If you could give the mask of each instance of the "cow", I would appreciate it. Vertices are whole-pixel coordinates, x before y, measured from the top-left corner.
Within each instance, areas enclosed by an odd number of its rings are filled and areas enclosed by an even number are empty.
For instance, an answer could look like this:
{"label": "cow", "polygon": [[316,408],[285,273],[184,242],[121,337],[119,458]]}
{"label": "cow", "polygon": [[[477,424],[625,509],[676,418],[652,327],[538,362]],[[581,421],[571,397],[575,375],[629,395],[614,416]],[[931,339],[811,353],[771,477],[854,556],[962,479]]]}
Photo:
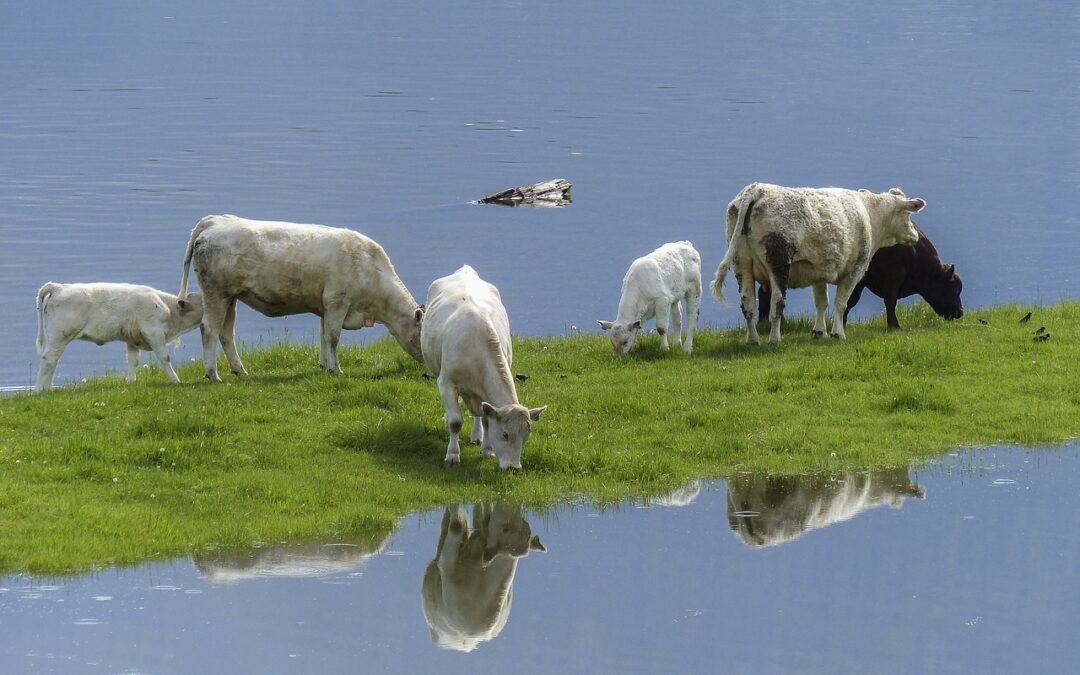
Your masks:
{"label": "cow", "polygon": [[200,553],[193,556],[193,562],[201,574],[211,583],[231,584],[241,581],[264,578],[308,578],[350,574],[381,553],[392,534],[391,530],[374,532],[371,536],[348,537],[328,543],[320,542],[264,545],[244,551]]}
{"label": "cow", "polygon": [[728,480],[727,509],[729,527],[742,542],[752,548],[773,546],[789,542],[812,530],[848,520],[865,511],[885,505],[899,509],[907,498],[924,498],[924,491],[910,480],[907,467],[866,472],[851,472],[835,475],[813,474],[804,476],[754,475],[740,475]]}
{"label": "cow", "polygon": [[42,391],[52,387],[58,362],[67,345],[76,338],[102,345],[113,340],[127,343],[128,382],[135,382],[140,350],[154,352],[171,382],[180,383],[173,367],[166,345],[199,326],[203,313],[203,300],[201,294],[189,294],[185,300],[148,286],[106,282],[66,284],[47,282],[38,291],[36,302],[38,325],[36,347],[41,360],[35,390]]}
{"label": "cow", "polygon": [[[630,351],[642,329],[643,322],[655,317],[657,333],[661,336],[661,349],[669,349],[667,333],[671,322],[674,326],[673,342],[688,354],[692,352],[694,331],[699,314],[701,291],[700,256],[689,240],[665,244],[647,255],[633,261],[623,279],[621,296],[616,321],[596,320],[602,329],[610,332],[610,339],[616,355],[623,355]],[[687,331],[685,341],[681,341],[682,324],[681,305],[685,301]]]}
{"label": "cow", "polygon": [[832,337],[845,339],[843,316],[850,294],[865,272],[874,254],[880,248],[897,245],[915,245],[919,235],[910,219],[911,214],[923,209],[927,203],[920,198],[909,199],[899,187],[882,194],[838,188],[791,188],[754,182],[742,190],[728,206],[727,215],[728,250],[718,267],[711,286],[714,297],[724,303],[723,286],[728,269],[733,268],[740,290],[742,311],[747,323],[747,344],[757,344],[759,340],[754,319],[755,303],[755,282],[767,282],[772,290],[770,344],[778,344],[787,288],[813,286],[816,314],[812,336],[823,337],[826,329],[825,314],[828,303],[827,284],[836,284]]}
{"label": "cow", "polygon": [[[938,315],[947,320],[962,318],[963,310],[961,299],[962,281],[953,264],[943,264],[934,245],[919,226],[913,222],[919,236],[918,242],[913,246],[898,245],[879,249],[872,258],[867,271],[849,297],[843,318],[846,326],[849,312],[857,303],[865,288],[885,300],[888,330],[898,330],[900,326],[896,316],[897,299],[919,294]],[[767,316],[772,294],[767,284],[761,284],[758,293],[759,316]]]}
{"label": "cow", "polygon": [[479,277],[472,267],[465,265],[452,274],[435,280],[429,288],[421,332],[421,342],[425,366],[436,377],[450,435],[445,461],[446,466],[460,464],[459,434],[464,423],[458,398],[464,400],[473,417],[471,442],[480,444],[483,456],[496,456],[500,469],[521,469],[522,447],[531,434],[531,423],[539,419],[547,406],[529,409],[519,403],[512,371],[512,350],[509,321],[497,288]]}
{"label": "cow", "polygon": [[470,652],[482,643],[498,636],[508,621],[513,599],[513,583],[519,560],[530,552],[547,550],[531,529],[520,507],[497,504],[474,504],[471,532],[463,506],[452,506],[444,512],[435,556],[426,568],[421,589],[423,610],[433,643],[442,648]]}
{"label": "cow", "polygon": [[185,254],[179,298],[186,297],[191,263],[204,297],[205,309],[201,328],[206,379],[219,382],[216,360],[218,338],[234,375],[247,375],[235,347],[235,324],[237,299],[269,317],[308,313],[321,316],[319,367],[336,374],[341,372],[337,349],[342,329],[357,329],[381,323],[413,359],[422,361],[419,336],[423,312],[396,273],[390,259],[378,243],[353,230],[310,224],[250,220],[232,215],[213,215],[202,218],[193,229]]}

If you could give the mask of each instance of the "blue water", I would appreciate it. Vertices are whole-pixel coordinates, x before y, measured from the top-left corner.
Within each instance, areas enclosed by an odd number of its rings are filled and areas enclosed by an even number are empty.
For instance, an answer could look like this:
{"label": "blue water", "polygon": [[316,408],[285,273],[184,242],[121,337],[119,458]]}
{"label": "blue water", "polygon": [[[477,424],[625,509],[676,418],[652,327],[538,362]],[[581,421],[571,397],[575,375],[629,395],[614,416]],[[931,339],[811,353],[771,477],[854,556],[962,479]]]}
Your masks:
{"label": "blue water", "polygon": [[[727,201],[754,179],[792,185],[867,187],[881,192],[896,184],[929,202],[917,220],[963,276],[968,307],[1015,301],[1051,303],[1080,293],[1080,224],[1069,202],[1080,184],[1078,12],[1065,5],[962,2],[867,5],[859,2],[722,4],[488,3],[454,7],[356,3],[196,2],[126,3],[0,2],[0,382],[0,386],[31,385],[36,371],[34,294],[43,281],[129,281],[177,291],[184,245],[196,220],[212,212],[358,228],[384,245],[412,293],[422,298],[430,281],[468,262],[501,289],[515,333],[560,335],[615,315],[622,275],[631,261],[667,241],[691,239],[700,250],[708,279],[724,252],[723,217]],[[499,189],[559,177],[574,182],[574,203],[565,209],[504,209],[467,203]],[[308,316],[272,320],[244,310],[237,325],[242,341],[315,340],[318,320]],[[126,366],[122,345],[69,347],[57,371],[60,384]],[[705,299],[701,319],[708,325],[736,326],[739,312]],[[184,340],[179,359],[201,356],[196,332]],[[857,309],[861,317],[881,312],[881,301],[866,296]],[[792,312],[809,311],[809,290],[792,293]],[[380,329],[348,333],[350,341],[381,335]]]}
{"label": "blue water", "polygon": [[[1072,673],[1080,657],[1074,629],[1080,619],[1080,512],[1075,507],[1075,485],[1080,476],[1080,444],[1044,451],[996,448],[958,453],[919,469],[781,479],[743,474],[730,484],[691,486],[665,502],[604,510],[577,505],[539,514],[511,510],[546,547],[517,558],[505,619],[496,631],[456,633],[456,641],[428,627],[427,577],[442,533],[443,510],[407,517],[393,533],[327,542],[265,543],[248,552],[209,552],[190,559],[97,573],[73,579],[0,578],[0,670],[7,672],[271,673],[310,672],[476,673],[841,672],[910,673],[1032,672]],[[462,567],[463,589],[486,575],[480,563]],[[456,609],[481,596],[458,592]],[[471,527],[477,515],[468,505],[461,512]],[[746,534],[751,529],[768,538],[767,546]],[[463,626],[461,622],[435,620],[434,626]]]}

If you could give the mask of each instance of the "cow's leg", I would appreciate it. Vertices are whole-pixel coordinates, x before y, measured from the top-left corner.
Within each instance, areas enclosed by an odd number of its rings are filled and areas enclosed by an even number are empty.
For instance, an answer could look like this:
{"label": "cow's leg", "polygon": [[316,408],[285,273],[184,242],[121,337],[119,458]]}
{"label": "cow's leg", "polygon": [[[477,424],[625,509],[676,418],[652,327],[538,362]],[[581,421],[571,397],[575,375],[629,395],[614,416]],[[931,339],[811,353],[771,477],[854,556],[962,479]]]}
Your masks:
{"label": "cow's leg", "polygon": [[691,290],[687,293],[685,298],[686,318],[686,338],[683,343],[683,349],[687,354],[692,353],[693,347],[693,340],[697,322],[700,312],[700,291]]}
{"label": "cow's leg", "polygon": [[463,425],[463,419],[457,389],[440,377],[438,385],[444,409],[444,416],[450,435],[447,451],[444,462],[448,466],[460,463],[460,457],[459,434]]}
{"label": "cow's leg", "polygon": [[770,279],[770,285],[772,290],[770,320],[770,332],[769,343],[773,345],[779,344],[781,333],[781,327],[786,301],[786,278],[782,279],[780,274],[773,274]]}
{"label": "cow's leg", "polygon": [[736,277],[739,285],[741,301],[741,308],[747,327],[747,334],[746,341],[748,345],[756,345],[760,342],[755,319],[755,283],[753,277],[749,274],[738,273]]}
{"label": "cow's leg", "polygon": [[839,278],[836,285],[836,296],[834,300],[834,312],[833,327],[831,337],[838,339],[845,339],[844,323],[843,318],[851,293],[857,283],[857,279],[861,277],[861,270],[858,275],[850,274],[844,277]]}
{"label": "cow's leg", "polygon": [[233,299],[228,302],[225,313],[220,336],[220,341],[231,370],[236,375],[248,375],[246,369],[242,363],[236,349],[235,327],[236,315],[236,300]]}
{"label": "cow's leg", "polygon": [[654,304],[655,316],[655,323],[657,332],[660,336],[660,346],[662,350],[669,350],[668,333],[670,326],[670,320],[671,306],[667,303],[661,300],[657,300]]}
{"label": "cow's leg", "polygon": [[682,308],[681,301],[678,300],[671,304],[671,312],[672,332],[671,336],[672,346],[677,347],[682,347]]}
{"label": "cow's leg", "polygon": [[890,288],[885,295],[884,300],[887,318],[887,330],[899,330],[900,326],[896,314],[896,308],[898,299],[896,290]]}
{"label": "cow's leg", "polygon": [[50,389],[52,387],[56,369],[61,355],[66,347],[73,338],[64,338],[58,337],[58,339],[52,339],[48,340],[48,345],[41,357],[41,362],[35,387],[35,391],[41,391]]}
{"label": "cow's leg", "polygon": [[151,343],[151,347],[154,354],[157,358],[165,372],[170,382],[178,385],[180,381],[171,363],[171,358],[166,347],[163,335],[160,339]]}
{"label": "cow's leg", "polygon": [[481,416],[482,427],[483,431],[483,439],[481,443],[482,457],[495,457],[495,452],[489,431],[489,419],[485,417]]}
{"label": "cow's leg", "polygon": [[127,344],[127,352],[128,370],[127,381],[133,384],[136,380],[136,374],[139,361],[140,349],[136,346],[131,344]]}
{"label": "cow's leg", "polygon": [[329,302],[329,298],[324,297],[325,309],[322,317],[321,326],[320,353],[325,352],[325,369],[332,374],[341,374],[341,370],[337,355],[337,351],[344,322],[349,308],[344,303],[336,302]]}
{"label": "cow's leg", "polygon": [[826,313],[828,306],[828,288],[826,283],[815,283],[813,286],[813,293],[816,313],[812,333],[812,338],[821,338],[825,336],[827,328],[826,323]]}
{"label": "cow's leg", "polygon": [[229,303],[229,299],[204,292],[204,311],[201,326],[201,334],[204,358],[204,365],[205,377],[212,382],[221,382],[217,367],[217,345],[222,332]]}
{"label": "cow's leg", "polygon": [[851,310],[858,302],[865,287],[864,283],[860,281],[854,288],[847,301],[843,316],[843,323],[845,327],[848,321],[848,317]]}
{"label": "cow's leg", "polygon": [[470,444],[476,445],[480,445],[483,443],[485,436],[485,429],[483,423],[483,416],[474,416],[472,418],[472,430],[470,440]]}

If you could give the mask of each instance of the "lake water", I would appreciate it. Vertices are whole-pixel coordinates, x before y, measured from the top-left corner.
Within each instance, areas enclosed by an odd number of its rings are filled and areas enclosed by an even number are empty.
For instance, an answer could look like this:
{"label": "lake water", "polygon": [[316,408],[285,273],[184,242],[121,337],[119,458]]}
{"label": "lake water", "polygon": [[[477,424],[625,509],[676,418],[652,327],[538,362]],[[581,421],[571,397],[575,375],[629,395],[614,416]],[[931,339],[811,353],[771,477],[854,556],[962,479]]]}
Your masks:
{"label": "lake water", "polygon": [[[1080,443],[1044,452],[996,448],[957,453],[917,469],[794,478],[743,475],[727,484],[689,486],[660,503],[599,511],[579,504],[536,515],[504,505],[456,507],[406,518],[394,533],[359,539],[265,545],[250,551],[219,553],[68,579],[0,578],[0,668],[3,672],[114,673],[355,672],[522,673],[810,672],[939,673],[1006,672],[1073,673],[1080,658],[1074,627],[1080,622],[1080,512],[1075,507]],[[476,532],[486,522],[488,538]]]}
{"label": "lake water", "polygon": [[[455,7],[352,3],[210,2],[64,3],[47,0],[33,3],[0,2],[0,378],[3,388],[31,385],[36,372],[34,294],[45,280],[141,282],[176,292],[189,230],[205,214],[228,212],[256,218],[317,222],[359,229],[384,245],[413,294],[422,299],[430,281],[468,262],[501,289],[515,332],[536,335],[595,329],[594,319],[614,317],[623,273],[632,260],[668,240],[691,239],[700,250],[708,279],[723,254],[723,209],[742,185],[758,180],[794,185],[867,187],[881,192],[896,184],[930,204],[917,220],[963,276],[968,307],[1013,301],[1047,303],[1078,296],[1080,217],[1068,204],[1080,185],[1079,14],[1069,5],[960,2],[791,4],[504,2]],[[565,209],[508,209],[467,203],[499,189],[559,177],[574,182],[574,203]],[[273,339],[315,340],[318,321],[310,315],[273,320],[242,310],[237,331],[248,344]],[[59,383],[125,367],[123,346],[71,345],[57,370]],[[735,326],[739,312],[705,299],[701,319],[712,326]],[[201,356],[196,332],[185,339],[178,358]],[[810,292],[792,292],[793,312],[809,311]],[[857,310],[862,317],[881,311],[880,300],[866,296]],[[349,333],[350,341],[383,334],[369,330]]]}

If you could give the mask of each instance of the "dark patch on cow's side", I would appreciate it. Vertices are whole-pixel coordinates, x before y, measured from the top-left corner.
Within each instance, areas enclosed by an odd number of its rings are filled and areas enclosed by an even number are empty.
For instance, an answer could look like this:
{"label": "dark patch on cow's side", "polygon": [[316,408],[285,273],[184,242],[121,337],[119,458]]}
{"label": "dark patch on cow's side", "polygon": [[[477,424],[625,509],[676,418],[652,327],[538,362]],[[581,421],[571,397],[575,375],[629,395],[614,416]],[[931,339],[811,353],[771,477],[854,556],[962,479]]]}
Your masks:
{"label": "dark patch on cow's side", "polygon": [[770,232],[762,238],[761,243],[765,250],[766,262],[770,269],[777,285],[782,298],[786,296],[787,284],[790,273],[790,269],[796,250],[795,244],[777,232]]}

